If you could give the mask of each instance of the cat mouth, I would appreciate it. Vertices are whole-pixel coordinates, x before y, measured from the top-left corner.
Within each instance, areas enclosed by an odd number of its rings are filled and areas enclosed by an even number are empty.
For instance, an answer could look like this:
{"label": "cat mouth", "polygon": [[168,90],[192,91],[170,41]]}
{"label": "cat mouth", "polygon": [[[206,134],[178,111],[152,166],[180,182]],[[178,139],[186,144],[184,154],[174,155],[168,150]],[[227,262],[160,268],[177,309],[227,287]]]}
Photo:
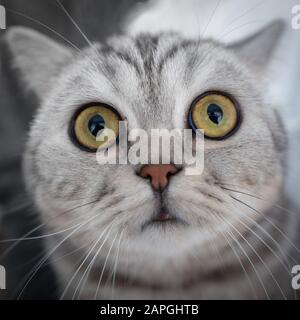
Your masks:
{"label": "cat mouth", "polygon": [[171,213],[169,209],[165,207],[161,207],[154,215],[150,220],[143,224],[142,229],[143,230],[151,226],[160,226],[165,227],[171,225],[181,224],[185,224],[185,222],[173,214]]}
{"label": "cat mouth", "polygon": [[172,221],[176,221],[177,219],[176,217],[172,215],[167,211],[163,209],[152,219],[153,224],[154,223],[164,223]]}

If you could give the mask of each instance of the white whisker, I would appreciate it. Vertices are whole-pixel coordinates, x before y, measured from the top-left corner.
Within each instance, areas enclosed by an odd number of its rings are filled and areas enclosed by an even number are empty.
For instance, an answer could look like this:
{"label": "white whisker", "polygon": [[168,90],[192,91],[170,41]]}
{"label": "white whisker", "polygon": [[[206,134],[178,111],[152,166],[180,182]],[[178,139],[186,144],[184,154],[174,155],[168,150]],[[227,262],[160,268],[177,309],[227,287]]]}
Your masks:
{"label": "white whisker", "polygon": [[32,273],[28,280],[26,282],[19,294],[17,299],[20,299],[23,293],[27,287],[30,282],[34,277],[37,273],[41,267],[51,256],[62,244],[74,234],[83,226],[87,224],[91,221],[98,216],[98,214],[93,216],[86,221],[84,222],[78,227],[70,233],[62,240],[59,242],[60,243],[53,248],[46,256],[46,257],[41,260],[33,269],[35,269],[30,273]]}
{"label": "white whisker", "polygon": [[268,266],[258,253],[257,251],[249,242],[234,225],[231,223],[223,216],[222,219],[233,228],[238,235],[243,239],[255,254],[264,266],[269,273],[275,283],[276,284],[285,300],[287,300],[287,298],[279,284],[274,275]]}
{"label": "white whisker", "polygon": [[72,23],[80,33],[85,40],[89,45],[89,46],[93,47],[93,44],[91,42],[85,34],[81,29],[79,26],[71,16],[60,1],[61,0],[56,0],[56,1],[59,5],[60,7]]}
{"label": "white whisker", "polygon": [[98,296],[98,294],[100,287],[102,279],[106,266],[109,256],[113,246],[118,234],[117,233],[113,240],[108,252],[106,256],[106,257],[102,270],[98,283],[94,297],[94,300],[96,300]]}
{"label": "white whisker", "polygon": [[117,269],[118,260],[119,258],[119,254],[121,242],[125,228],[121,231],[121,232],[119,240],[117,252],[116,257],[116,259],[113,271],[112,288],[112,299],[114,299],[114,295],[115,281]]}
{"label": "white whisker", "polygon": [[101,250],[108,238],[110,234],[111,228],[112,230],[114,219],[103,231],[95,243],[86,256],[86,257],[72,277],[67,286],[61,298],[62,300],[70,285],[84,264],[95,248],[99,243],[102,238],[108,229],[108,232],[105,238],[101,244],[99,249],[98,249],[96,253],[87,267],[82,276],[76,287],[72,297],[73,301],[79,288],[86,274],[89,269],[94,263],[98,254]]}
{"label": "white whisker", "polygon": [[[222,235],[225,239],[228,244],[229,248],[230,247],[238,261],[240,266],[241,266],[242,270],[245,275],[253,293],[257,301],[258,299],[258,297],[256,291],[252,282],[242,261],[235,249],[233,245],[230,242],[228,238],[225,233],[221,232]],[[248,255],[247,255],[245,251],[243,252],[248,260],[251,261],[250,259]],[[252,263],[252,261],[251,263],[252,267],[254,267]],[[229,234],[228,234],[229,236],[231,235]]]}
{"label": "white whisker", "polygon": [[54,29],[45,24],[40,21],[25,14],[12,9],[7,8],[7,11],[15,14],[25,18],[35,23],[40,25],[50,31],[56,35],[68,44],[77,51],[81,51],[77,46],[61,34]]}

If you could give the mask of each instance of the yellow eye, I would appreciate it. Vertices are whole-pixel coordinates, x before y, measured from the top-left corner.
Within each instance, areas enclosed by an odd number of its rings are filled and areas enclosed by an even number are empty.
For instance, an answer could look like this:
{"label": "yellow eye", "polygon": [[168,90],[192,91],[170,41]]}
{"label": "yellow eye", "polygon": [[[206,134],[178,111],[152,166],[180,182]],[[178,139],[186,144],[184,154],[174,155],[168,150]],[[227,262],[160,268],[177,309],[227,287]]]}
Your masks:
{"label": "yellow eye", "polygon": [[[110,107],[102,105],[96,105],[87,107],[78,113],[74,119],[73,123],[72,128],[73,135],[79,145],[89,151],[95,151],[100,148],[102,149],[107,148],[113,144],[116,140],[119,134],[119,122],[121,118],[117,112]],[[109,129],[113,131],[114,137],[107,137],[107,131],[104,129]]]}
{"label": "yellow eye", "polygon": [[204,129],[204,134],[207,138],[216,139],[222,139],[226,137],[232,133],[237,126],[239,121],[239,113],[237,108],[237,104],[230,98],[226,95],[220,93],[214,92],[210,92],[212,93],[207,93],[199,97],[193,104],[190,110],[189,117],[189,121],[191,126],[194,130],[199,129]]}

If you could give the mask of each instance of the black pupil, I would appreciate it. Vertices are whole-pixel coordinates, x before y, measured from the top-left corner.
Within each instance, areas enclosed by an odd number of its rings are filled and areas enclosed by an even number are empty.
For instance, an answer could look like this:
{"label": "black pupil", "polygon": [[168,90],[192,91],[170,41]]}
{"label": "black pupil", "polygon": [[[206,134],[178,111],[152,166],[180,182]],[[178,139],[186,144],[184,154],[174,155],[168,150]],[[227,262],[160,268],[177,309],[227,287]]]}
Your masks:
{"label": "black pupil", "polygon": [[210,104],[207,109],[207,113],[209,117],[210,120],[214,123],[218,125],[219,125],[223,118],[223,112],[221,108],[221,107],[215,104]]}
{"label": "black pupil", "polygon": [[89,120],[88,125],[89,130],[96,138],[98,134],[98,133],[105,128],[105,122],[102,116],[99,115],[95,115]]}

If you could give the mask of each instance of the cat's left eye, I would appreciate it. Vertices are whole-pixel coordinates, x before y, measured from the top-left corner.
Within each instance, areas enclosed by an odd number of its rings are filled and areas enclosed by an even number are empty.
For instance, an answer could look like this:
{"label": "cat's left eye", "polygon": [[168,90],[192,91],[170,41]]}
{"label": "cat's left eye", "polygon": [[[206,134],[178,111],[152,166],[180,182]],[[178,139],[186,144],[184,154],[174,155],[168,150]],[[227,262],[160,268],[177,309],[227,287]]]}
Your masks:
{"label": "cat's left eye", "polygon": [[[93,105],[85,107],[78,113],[74,117],[71,130],[72,130],[72,135],[76,142],[81,147],[88,151],[96,152],[99,148],[102,149],[107,148],[113,144],[118,137],[119,133],[119,122],[121,119],[120,115],[111,107],[102,104],[100,105]],[[107,131],[104,129],[110,129],[113,133],[114,138],[109,138],[105,135]]]}
{"label": "cat's left eye", "polygon": [[225,138],[232,134],[238,126],[240,119],[239,111],[237,102],[233,98],[226,94],[219,92],[207,92],[196,99],[190,108],[189,117],[189,124],[194,131],[198,129],[204,130],[204,134],[207,138],[220,140]]}

